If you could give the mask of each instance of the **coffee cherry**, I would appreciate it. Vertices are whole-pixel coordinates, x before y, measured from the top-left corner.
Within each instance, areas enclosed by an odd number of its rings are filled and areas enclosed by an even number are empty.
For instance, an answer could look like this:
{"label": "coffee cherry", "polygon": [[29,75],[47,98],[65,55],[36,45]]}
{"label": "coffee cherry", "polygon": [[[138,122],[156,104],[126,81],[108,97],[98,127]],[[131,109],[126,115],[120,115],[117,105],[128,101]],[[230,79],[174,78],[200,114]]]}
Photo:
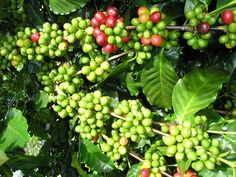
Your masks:
{"label": "coffee cherry", "polygon": [[122,17],[118,17],[120,18],[117,18],[116,22],[124,22],[124,18]]}
{"label": "coffee cherry", "polygon": [[109,16],[108,18],[107,16],[106,22],[106,26],[109,28],[113,28],[115,26],[116,22],[116,18],[113,16]]}
{"label": "coffee cherry", "polygon": [[149,14],[149,9],[143,6],[141,6],[140,8],[139,6],[138,12],[137,12],[139,16],[143,14]]}
{"label": "coffee cherry", "polygon": [[182,173],[178,172],[174,174],[174,177],[184,177],[184,175]]}
{"label": "coffee cherry", "polygon": [[91,21],[91,25],[94,27],[98,27],[102,24],[100,23],[94,18],[92,18]]}
{"label": "coffee cherry", "polygon": [[161,46],[162,42],[162,37],[159,35],[152,35],[151,38],[151,44],[158,47]]}
{"label": "coffee cherry", "polygon": [[200,22],[202,23],[198,24],[197,29],[198,33],[201,34],[205,34],[210,32],[210,27],[209,23],[205,22]]}
{"label": "coffee cherry", "polygon": [[103,33],[101,34],[96,37],[96,41],[98,45],[103,46],[107,44],[107,35],[106,35]]}
{"label": "coffee cherry", "polygon": [[161,13],[156,11],[154,12],[150,15],[150,19],[154,24],[158,23],[161,19]]}
{"label": "coffee cherry", "polygon": [[118,15],[118,9],[115,7],[108,7],[106,11],[108,17],[111,16],[117,17]]}
{"label": "coffee cherry", "polygon": [[102,34],[103,32],[99,27],[95,27],[93,31],[93,35],[96,39],[97,36]]}
{"label": "coffee cherry", "polygon": [[113,51],[113,45],[111,44],[107,44],[103,46],[102,50],[106,53],[112,53]]}
{"label": "coffee cherry", "polygon": [[149,169],[148,168],[144,168],[140,170],[140,177],[149,177]]}
{"label": "coffee cherry", "polygon": [[102,24],[106,22],[106,17],[104,13],[99,11],[100,12],[96,12],[94,16],[94,17],[99,24]]}
{"label": "coffee cherry", "polygon": [[32,34],[31,37],[31,41],[34,42],[38,42],[38,41],[40,37],[40,33],[38,32],[36,32]]}
{"label": "coffee cherry", "polygon": [[227,9],[229,10],[224,10],[221,15],[221,20],[222,18],[223,23],[227,25],[233,22],[234,20],[234,15],[232,11],[232,10]]}
{"label": "coffee cherry", "polygon": [[148,39],[144,37],[141,38],[141,43],[144,45],[149,45],[150,43],[150,39]]}

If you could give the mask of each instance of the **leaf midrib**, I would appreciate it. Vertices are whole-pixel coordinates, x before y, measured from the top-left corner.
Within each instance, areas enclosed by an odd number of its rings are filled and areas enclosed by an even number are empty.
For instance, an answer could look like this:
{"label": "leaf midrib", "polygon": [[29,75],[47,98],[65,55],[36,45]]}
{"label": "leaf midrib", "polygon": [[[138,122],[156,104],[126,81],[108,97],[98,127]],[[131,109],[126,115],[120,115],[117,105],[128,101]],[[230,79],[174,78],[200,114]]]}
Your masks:
{"label": "leaf midrib", "polygon": [[184,119],[182,118],[184,117],[186,113],[189,108],[189,106],[192,104],[190,104],[192,101],[194,96],[195,97],[198,92],[199,94],[199,91],[210,81],[208,80],[209,81],[205,82],[206,83],[199,87],[199,88],[193,95],[190,99],[190,100],[185,108],[183,113],[181,117],[180,115],[180,119]]}

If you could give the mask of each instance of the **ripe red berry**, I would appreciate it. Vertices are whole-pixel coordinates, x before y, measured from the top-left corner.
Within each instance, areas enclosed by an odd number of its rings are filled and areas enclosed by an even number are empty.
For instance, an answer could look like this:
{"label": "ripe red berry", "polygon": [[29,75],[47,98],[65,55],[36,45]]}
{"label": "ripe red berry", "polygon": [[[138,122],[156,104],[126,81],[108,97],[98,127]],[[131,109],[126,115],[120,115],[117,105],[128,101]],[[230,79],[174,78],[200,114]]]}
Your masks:
{"label": "ripe red berry", "polygon": [[116,16],[118,16],[118,9],[115,7],[108,7],[106,11],[107,13],[108,18],[110,16],[118,17]]}
{"label": "ripe red berry", "polygon": [[112,53],[113,51],[113,45],[111,44],[108,44],[104,45],[102,49],[104,53]]}
{"label": "ripe red berry", "polygon": [[98,27],[102,24],[100,23],[99,23],[94,17],[93,19],[92,17],[91,22],[92,27]]}
{"label": "ripe red berry", "polygon": [[161,13],[157,11],[153,12],[150,16],[150,20],[155,24],[158,23],[161,19]]}
{"label": "ripe red berry", "polygon": [[221,15],[221,16],[223,23],[227,25],[233,22],[234,18],[234,14],[233,14],[232,10],[224,10]]}
{"label": "ripe red berry", "polygon": [[189,170],[188,169],[186,173],[187,177],[193,177],[191,176],[195,175],[194,171],[190,169]]}
{"label": "ripe red berry", "polygon": [[96,41],[98,45],[103,46],[107,44],[107,35],[106,35],[103,33],[102,33],[96,37]]}
{"label": "ripe red berry", "polygon": [[107,16],[106,22],[106,26],[109,28],[113,28],[115,26],[116,22],[116,18],[113,16],[109,16],[108,18]]}
{"label": "ripe red berry", "polygon": [[151,44],[158,47],[161,46],[162,42],[162,37],[159,35],[152,35],[151,38]]}
{"label": "ripe red berry", "polygon": [[202,22],[198,24],[197,29],[198,33],[201,34],[205,34],[209,32],[210,32],[210,26],[208,22]]}
{"label": "ripe red berry", "polygon": [[184,177],[184,175],[182,173],[178,172],[174,174],[174,177]]}
{"label": "ripe red berry", "polygon": [[95,38],[99,35],[103,33],[104,33],[99,27],[95,27],[93,31],[93,35]]}
{"label": "ripe red berry", "polygon": [[122,42],[125,43],[127,43],[129,41],[130,37],[128,34],[126,37],[122,38]]}
{"label": "ripe red berry", "polygon": [[34,42],[38,42],[38,41],[40,37],[40,33],[38,32],[36,32],[32,34],[31,37],[31,41]]}
{"label": "ripe red berry", "polygon": [[141,36],[141,43],[144,45],[149,45],[150,43],[150,39],[148,39],[143,36],[142,38]]}
{"label": "ripe red berry", "polygon": [[148,168],[144,168],[140,170],[140,177],[149,177],[149,169]]}
{"label": "ripe red berry", "polygon": [[116,22],[124,22],[124,18],[122,17],[120,17],[116,19]]}
{"label": "ripe red berry", "polygon": [[104,13],[100,11],[95,13],[94,17],[98,23],[102,24],[105,23],[106,19],[106,17]]}
{"label": "ripe red berry", "polygon": [[111,53],[117,53],[119,49],[118,47],[113,44]]}

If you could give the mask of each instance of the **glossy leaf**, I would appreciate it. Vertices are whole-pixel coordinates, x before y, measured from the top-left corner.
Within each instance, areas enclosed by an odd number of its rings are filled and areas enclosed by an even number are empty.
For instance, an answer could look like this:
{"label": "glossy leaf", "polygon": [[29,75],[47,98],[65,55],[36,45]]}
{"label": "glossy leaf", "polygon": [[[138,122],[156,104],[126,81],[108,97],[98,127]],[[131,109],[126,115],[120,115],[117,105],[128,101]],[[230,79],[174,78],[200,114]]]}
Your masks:
{"label": "glossy leaf", "polygon": [[88,1],[89,0],[65,0],[67,1],[63,0],[50,0],[49,3],[50,10],[54,12],[56,14],[58,14],[63,15],[68,14],[77,10],[83,7],[84,6],[85,6]]}
{"label": "glossy leaf", "polygon": [[178,81],[174,88],[173,93],[172,99],[173,105],[174,110],[177,115],[177,119],[178,119],[182,120],[188,116],[190,116],[203,109],[207,107],[210,103],[214,102],[217,96],[217,92],[222,88],[223,83],[227,82],[228,80],[228,75],[225,71],[208,68],[204,69],[193,70],[192,72],[186,74],[183,78]]}
{"label": "glossy leaf", "polygon": [[184,160],[178,161],[177,162],[180,172],[182,173],[186,172],[189,168],[191,164],[192,161],[188,159],[185,158]]}
{"label": "glossy leaf", "polygon": [[6,160],[7,162],[9,158],[7,156],[1,149],[0,151],[0,166],[6,162]]}
{"label": "glossy leaf", "polygon": [[3,152],[4,151],[18,147],[23,148],[29,140],[30,136],[28,132],[28,126],[26,118],[22,115],[21,111],[17,110],[16,108],[12,108],[7,115],[7,126],[2,135],[0,139],[0,148]]}
{"label": "glossy leaf", "polygon": [[88,140],[83,140],[83,142],[81,146],[81,149],[82,161],[91,168],[96,171],[100,173],[105,172],[103,173],[107,173],[112,171],[116,168],[115,167],[112,161],[105,155],[104,155],[98,147]]}
{"label": "glossy leaf", "polygon": [[206,168],[203,169],[203,170],[198,173],[199,177],[207,177],[205,176],[210,177],[233,177],[233,172],[232,168],[228,167],[223,167],[217,166],[214,170],[210,170]]}
{"label": "glossy leaf", "polygon": [[141,163],[137,163],[139,164],[132,165],[129,170],[126,176],[127,177],[139,177],[140,176],[139,173],[141,165]]}
{"label": "glossy leaf", "polygon": [[174,87],[178,79],[174,69],[170,63],[169,63],[165,57],[163,52],[160,53],[160,54],[154,57],[154,60],[150,61],[144,68],[141,75],[141,80],[142,88],[143,92],[147,98],[148,101],[153,105],[160,107],[168,108],[172,106],[171,98],[173,90]]}

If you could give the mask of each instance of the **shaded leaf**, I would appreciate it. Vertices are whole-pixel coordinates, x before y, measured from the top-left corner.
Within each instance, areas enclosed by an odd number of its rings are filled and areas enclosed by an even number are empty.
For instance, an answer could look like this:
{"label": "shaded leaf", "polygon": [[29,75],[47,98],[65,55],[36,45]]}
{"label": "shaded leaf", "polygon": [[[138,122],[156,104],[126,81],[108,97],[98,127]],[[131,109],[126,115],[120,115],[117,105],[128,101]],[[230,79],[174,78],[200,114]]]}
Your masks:
{"label": "shaded leaf", "polygon": [[18,155],[14,155],[16,156],[11,156],[9,160],[8,160],[6,164],[12,169],[22,169],[20,170],[34,169],[39,167],[48,166],[50,161],[50,158],[47,156],[34,156]]}
{"label": "shaded leaf", "polygon": [[103,172],[106,173],[113,171],[115,168],[115,167],[112,161],[105,155],[104,155],[98,147],[88,140],[83,140],[83,142],[81,146],[81,149],[82,161],[91,168],[99,173]]}
{"label": "shaded leaf", "polygon": [[37,111],[38,110],[40,110],[42,108],[46,108],[47,105],[49,101],[48,94],[44,91],[39,90],[41,91],[37,92],[37,93],[33,99],[35,103]]}
{"label": "shaded leaf", "polygon": [[217,92],[222,88],[223,83],[227,82],[228,78],[228,76],[227,72],[210,68],[208,68],[203,69],[194,70],[191,72],[186,74],[183,78],[178,81],[174,88],[172,97],[173,107],[178,119],[182,120],[188,116],[190,116],[203,109],[207,107],[210,103],[214,102],[217,96]]}
{"label": "shaded leaf", "polygon": [[139,173],[141,165],[141,163],[137,163],[139,164],[132,165],[129,170],[126,176],[127,177],[139,177]]}
{"label": "shaded leaf", "polygon": [[7,162],[9,158],[7,156],[1,149],[0,151],[0,166],[6,162],[6,160]]}
{"label": "shaded leaf", "polygon": [[50,0],[49,3],[50,10],[54,12],[56,14],[58,14],[63,15],[68,14],[77,10],[83,7],[84,6],[85,6],[88,1],[89,0],[65,0],[67,1],[63,0]]}
{"label": "shaded leaf", "polygon": [[26,118],[22,115],[21,111],[20,111],[15,108],[11,108],[8,114],[7,115],[7,126],[2,135],[0,141],[0,149],[4,151],[18,147],[23,148],[29,140],[30,136],[27,130],[28,130],[28,126]]}
{"label": "shaded leaf", "polygon": [[139,82],[133,78],[131,73],[128,73],[126,77],[126,85],[129,91],[131,96],[137,96],[139,94],[141,86],[140,82]]}
{"label": "shaded leaf", "polygon": [[160,54],[154,57],[154,60],[150,61],[144,68],[141,75],[141,80],[142,88],[143,92],[147,98],[148,101],[153,105],[160,107],[168,108],[172,106],[171,98],[172,96],[173,89],[178,79],[174,69],[170,63],[169,65],[169,63],[165,57],[163,52],[160,53]]}

